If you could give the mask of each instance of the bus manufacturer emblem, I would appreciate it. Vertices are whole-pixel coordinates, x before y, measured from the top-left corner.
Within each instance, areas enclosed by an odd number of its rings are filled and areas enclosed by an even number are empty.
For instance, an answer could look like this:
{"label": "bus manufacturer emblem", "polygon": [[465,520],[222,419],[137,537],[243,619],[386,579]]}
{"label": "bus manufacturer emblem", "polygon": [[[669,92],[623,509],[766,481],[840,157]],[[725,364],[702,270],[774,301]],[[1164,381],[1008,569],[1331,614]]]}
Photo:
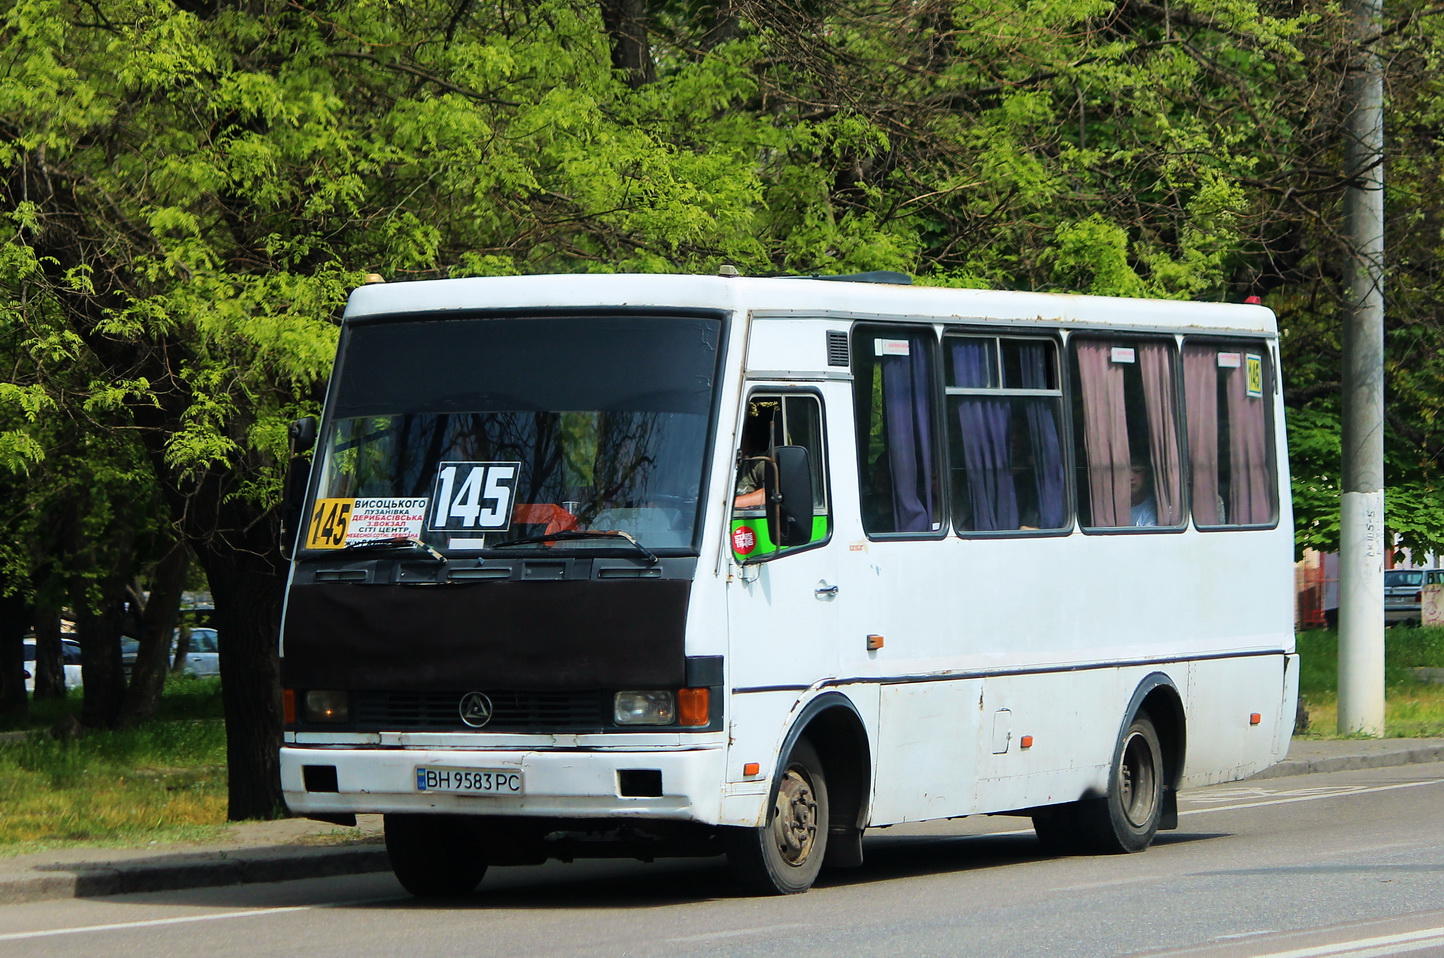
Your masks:
{"label": "bus manufacturer emblem", "polygon": [[484,694],[477,692],[469,692],[460,699],[459,709],[460,719],[469,727],[480,728],[486,725],[493,716],[493,707],[489,698]]}

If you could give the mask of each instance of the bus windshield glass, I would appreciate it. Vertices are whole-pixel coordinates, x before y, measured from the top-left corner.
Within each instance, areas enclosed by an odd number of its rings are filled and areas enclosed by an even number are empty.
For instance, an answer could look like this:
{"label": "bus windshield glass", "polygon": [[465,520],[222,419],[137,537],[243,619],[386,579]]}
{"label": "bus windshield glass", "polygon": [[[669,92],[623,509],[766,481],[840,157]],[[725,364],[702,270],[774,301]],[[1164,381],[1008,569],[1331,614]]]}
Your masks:
{"label": "bus windshield glass", "polygon": [[711,316],[608,315],[364,320],[349,324],[340,350],[328,424],[322,439],[318,484],[303,543],[308,549],[339,549],[401,539],[446,552],[483,550],[526,538],[534,550],[636,550],[633,540],[653,550],[696,551],[699,506],[713,413],[722,320]]}

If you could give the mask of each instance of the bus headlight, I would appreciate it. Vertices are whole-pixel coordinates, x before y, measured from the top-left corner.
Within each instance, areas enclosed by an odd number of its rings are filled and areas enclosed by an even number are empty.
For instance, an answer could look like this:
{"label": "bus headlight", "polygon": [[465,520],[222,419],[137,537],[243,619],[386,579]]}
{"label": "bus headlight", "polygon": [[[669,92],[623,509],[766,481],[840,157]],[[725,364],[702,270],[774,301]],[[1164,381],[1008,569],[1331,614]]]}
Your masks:
{"label": "bus headlight", "polygon": [[343,691],[305,691],[303,698],[302,718],[304,722],[334,724],[347,722],[350,718],[349,695]]}
{"label": "bus headlight", "polygon": [[614,700],[614,720],[617,725],[669,725],[674,723],[676,716],[675,695],[670,691],[624,691],[616,693]]}

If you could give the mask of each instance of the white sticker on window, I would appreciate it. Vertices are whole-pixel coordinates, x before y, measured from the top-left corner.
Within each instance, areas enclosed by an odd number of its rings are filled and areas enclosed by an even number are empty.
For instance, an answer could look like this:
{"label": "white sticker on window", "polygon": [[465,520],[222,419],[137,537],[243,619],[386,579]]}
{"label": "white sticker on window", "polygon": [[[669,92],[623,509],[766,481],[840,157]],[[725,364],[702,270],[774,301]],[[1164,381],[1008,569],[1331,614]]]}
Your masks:
{"label": "white sticker on window", "polygon": [[1241,356],[1237,353],[1221,352],[1217,354],[1217,368],[1239,368],[1241,365]]}
{"label": "white sticker on window", "polygon": [[432,530],[458,532],[478,530],[503,531],[510,527],[516,484],[521,466],[521,462],[490,462],[444,461],[439,464],[427,528]]}
{"label": "white sticker on window", "polygon": [[350,543],[398,537],[419,538],[428,503],[425,498],[357,498],[351,511],[345,535],[346,543]]}
{"label": "white sticker on window", "polygon": [[1130,347],[1112,347],[1111,352],[1111,362],[1121,364],[1132,364],[1136,362],[1136,353],[1134,348]]}
{"label": "white sticker on window", "polygon": [[910,344],[908,340],[883,339],[874,339],[875,356],[910,356]]}

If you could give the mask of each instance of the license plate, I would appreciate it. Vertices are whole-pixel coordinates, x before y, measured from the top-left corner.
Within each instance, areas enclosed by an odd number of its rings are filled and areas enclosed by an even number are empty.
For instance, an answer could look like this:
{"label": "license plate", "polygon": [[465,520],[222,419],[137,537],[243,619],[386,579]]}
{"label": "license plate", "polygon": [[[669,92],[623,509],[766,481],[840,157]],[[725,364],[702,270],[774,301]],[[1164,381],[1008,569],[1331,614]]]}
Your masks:
{"label": "license plate", "polygon": [[458,768],[452,767],[416,767],[416,786],[418,791],[486,795],[523,795],[523,773],[517,769]]}

